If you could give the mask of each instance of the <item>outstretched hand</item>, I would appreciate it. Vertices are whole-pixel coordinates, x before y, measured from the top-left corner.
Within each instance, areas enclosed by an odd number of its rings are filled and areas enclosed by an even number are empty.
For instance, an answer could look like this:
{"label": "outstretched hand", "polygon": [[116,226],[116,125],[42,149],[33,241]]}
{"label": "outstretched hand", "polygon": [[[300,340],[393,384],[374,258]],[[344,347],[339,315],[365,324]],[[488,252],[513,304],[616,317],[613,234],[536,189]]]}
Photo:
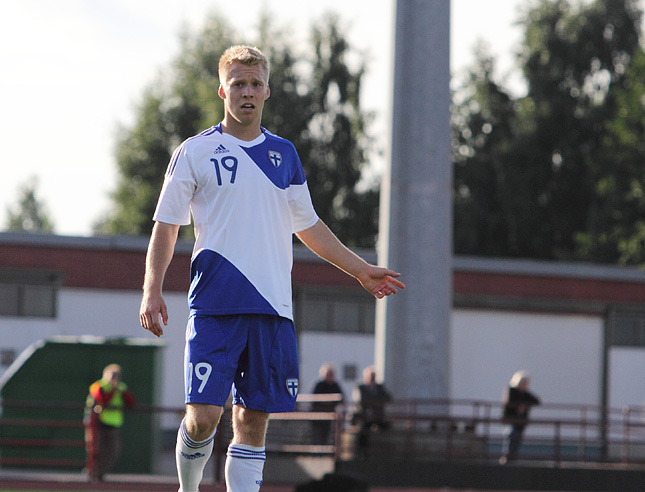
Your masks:
{"label": "outstretched hand", "polygon": [[406,289],[406,285],[396,278],[401,274],[385,268],[369,265],[368,269],[363,273],[357,277],[358,280],[365,289],[377,298],[381,299],[392,294],[398,293],[398,289]]}

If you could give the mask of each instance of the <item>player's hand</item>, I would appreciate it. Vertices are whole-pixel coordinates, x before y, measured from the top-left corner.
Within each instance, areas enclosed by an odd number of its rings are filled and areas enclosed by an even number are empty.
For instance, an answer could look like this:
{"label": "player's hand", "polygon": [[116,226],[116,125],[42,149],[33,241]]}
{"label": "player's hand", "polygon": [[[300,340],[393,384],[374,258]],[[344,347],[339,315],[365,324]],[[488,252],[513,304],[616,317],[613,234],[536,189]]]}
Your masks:
{"label": "player's hand", "polygon": [[404,289],[407,287],[401,281],[397,279],[401,274],[385,268],[369,265],[369,268],[357,278],[363,287],[369,292],[377,298],[381,299],[387,296],[398,293],[398,289]]}
{"label": "player's hand", "polygon": [[140,323],[143,328],[149,331],[154,335],[158,337],[162,336],[164,332],[162,324],[166,327],[168,320],[168,316],[167,307],[163,298],[161,295],[152,296],[144,293],[141,304],[140,311]]}

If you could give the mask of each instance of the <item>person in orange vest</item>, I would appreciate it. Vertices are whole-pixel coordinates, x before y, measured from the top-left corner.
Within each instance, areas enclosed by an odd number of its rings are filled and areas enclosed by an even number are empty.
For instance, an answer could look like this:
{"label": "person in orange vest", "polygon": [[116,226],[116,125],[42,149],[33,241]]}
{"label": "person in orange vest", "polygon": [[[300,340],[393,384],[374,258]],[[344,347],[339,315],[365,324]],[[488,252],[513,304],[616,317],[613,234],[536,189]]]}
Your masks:
{"label": "person in orange vest", "polygon": [[102,378],[91,385],[89,389],[89,394],[86,401],[85,414],[86,470],[91,481],[102,481],[105,473],[111,470],[119,457],[121,448],[121,439],[120,430],[124,421],[124,408],[134,407],[135,401],[133,395],[128,389],[126,384],[121,381],[121,367],[117,364],[110,364],[104,368]]}

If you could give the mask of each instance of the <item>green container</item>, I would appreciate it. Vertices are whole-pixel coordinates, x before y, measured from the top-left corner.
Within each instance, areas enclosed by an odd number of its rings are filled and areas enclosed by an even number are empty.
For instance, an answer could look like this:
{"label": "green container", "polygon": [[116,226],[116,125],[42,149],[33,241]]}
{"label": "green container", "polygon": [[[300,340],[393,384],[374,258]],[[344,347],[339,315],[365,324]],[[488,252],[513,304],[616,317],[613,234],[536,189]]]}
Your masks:
{"label": "green container", "polygon": [[[109,339],[94,337],[57,337],[35,343],[22,353],[7,370],[0,382],[0,396],[3,400],[0,430],[0,456],[4,468],[53,469],[80,470],[84,467],[85,449],[80,443],[85,439],[82,425],[84,405],[91,384],[101,378],[104,366],[117,362],[122,368],[124,381],[136,399],[135,409],[126,411],[124,425],[121,430],[123,445],[120,458],[114,469],[113,473],[152,473],[161,438],[157,415],[144,408],[158,405],[159,397],[161,353],[163,341],[121,338]],[[32,444],[26,446],[14,444],[10,439],[29,439]],[[34,421],[29,425],[12,424],[13,419],[28,419]],[[47,420],[63,422],[65,426],[40,425]],[[59,445],[46,445],[51,440],[59,441]],[[32,463],[20,463],[25,459]]]}

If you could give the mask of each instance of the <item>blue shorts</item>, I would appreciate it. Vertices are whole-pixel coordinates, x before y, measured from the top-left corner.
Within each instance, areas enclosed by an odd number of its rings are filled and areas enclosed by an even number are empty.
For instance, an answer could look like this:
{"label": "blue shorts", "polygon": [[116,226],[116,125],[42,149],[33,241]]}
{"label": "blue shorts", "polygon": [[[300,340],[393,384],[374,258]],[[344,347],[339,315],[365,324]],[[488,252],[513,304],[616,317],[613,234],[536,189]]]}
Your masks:
{"label": "blue shorts", "polygon": [[186,332],[185,375],[186,403],[201,403],[223,406],[233,389],[233,403],[252,409],[269,413],[294,411],[298,389],[299,369],[295,328],[291,320],[279,316],[260,314],[239,314],[241,315],[190,316]]}

